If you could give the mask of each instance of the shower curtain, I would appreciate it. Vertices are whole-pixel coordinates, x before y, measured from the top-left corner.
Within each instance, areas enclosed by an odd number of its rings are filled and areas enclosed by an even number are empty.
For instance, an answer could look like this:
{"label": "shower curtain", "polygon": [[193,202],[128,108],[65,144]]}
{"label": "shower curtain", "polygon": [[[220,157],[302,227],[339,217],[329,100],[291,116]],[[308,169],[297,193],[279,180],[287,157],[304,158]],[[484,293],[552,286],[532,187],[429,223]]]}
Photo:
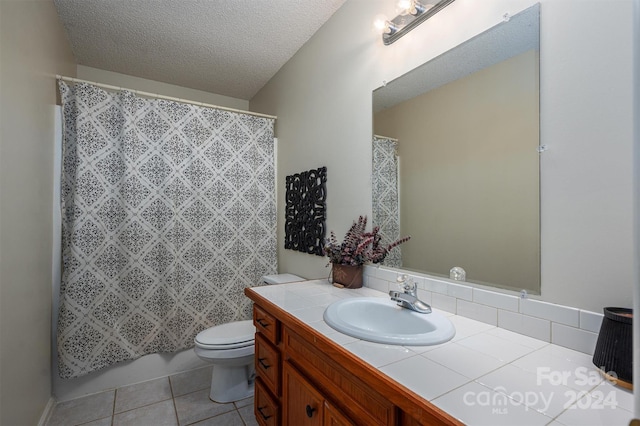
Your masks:
{"label": "shower curtain", "polygon": [[77,377],[122,361],[134,359],[149,353],[170,352],[191,347],[198,332],[213,325],[250,318],[252,304],[242,293],[245,287],[258,285],[262,275],[276,273],[276,218],[273,119],[162,100],[141,98],[128,91],[110,93],[87,83],[72,85],[59,81],[64,121],[61,203],[63,244],[63,268],[57,338],[60,376],[66,378]]}
{"label": "shower curtain", "polygon": [[[395,139],[374,135],[373,140],[373,174],[372,178],[373,200],[372,223],[380,228],[379,232],[385,242],[397,241],[400,237],[399,179],[398,181],[399,166],[397,152],[397,143]],[[393,267],[402,267],[402,261],[401,248],[398,246],[389,252],[382,265]]]}

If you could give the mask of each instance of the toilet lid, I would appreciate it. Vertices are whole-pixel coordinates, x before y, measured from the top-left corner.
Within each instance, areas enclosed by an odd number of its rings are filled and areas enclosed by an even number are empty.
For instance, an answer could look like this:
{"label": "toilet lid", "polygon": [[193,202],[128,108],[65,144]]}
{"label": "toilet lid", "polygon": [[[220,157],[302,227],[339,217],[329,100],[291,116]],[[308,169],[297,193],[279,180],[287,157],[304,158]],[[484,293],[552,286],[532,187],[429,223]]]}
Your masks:
{"label": "toilet lid", "polygon": [[255,328],[251,320],[240,321],[232,322],[212,327],[202,331],[195,336],[195,343],[204,347],[218,347],[222,346],[228,348],[243,346],[253,343],[255,332]]}

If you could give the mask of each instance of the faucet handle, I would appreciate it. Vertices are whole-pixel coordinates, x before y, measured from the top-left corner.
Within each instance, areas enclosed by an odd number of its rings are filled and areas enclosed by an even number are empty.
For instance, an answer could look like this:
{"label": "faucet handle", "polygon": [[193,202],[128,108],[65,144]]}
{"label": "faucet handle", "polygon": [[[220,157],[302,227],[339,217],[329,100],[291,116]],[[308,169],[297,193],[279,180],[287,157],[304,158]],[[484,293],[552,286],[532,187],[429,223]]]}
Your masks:
{"label": "faucet handle", "polygon": [[408,275],[406,274],[399,274],[396,279],[398,286],[400,289],[404,290],[406,280],[408,279]]}
{"label": "faucet handle", "polygon": [[399,274],[396,280],[398,284],[398,287],[405,292],[411,292],[415,291],[416,287],[416,285],[412,278],[410,277],[406,274]]}

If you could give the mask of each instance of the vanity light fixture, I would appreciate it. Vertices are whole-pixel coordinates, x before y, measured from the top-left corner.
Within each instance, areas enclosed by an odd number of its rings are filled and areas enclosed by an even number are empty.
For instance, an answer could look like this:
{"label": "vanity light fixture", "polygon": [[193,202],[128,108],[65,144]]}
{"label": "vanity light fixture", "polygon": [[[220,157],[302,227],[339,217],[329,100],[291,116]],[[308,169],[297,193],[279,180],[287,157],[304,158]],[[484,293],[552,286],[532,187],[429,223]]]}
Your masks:
{"label": "vanity light fixture", "polygon": [[399,15],[391,20],[389,20],[379,15],[374,22],[375,27],[382,32],[383,43],[388,46],[454,1],[456,0],[400,0],[398,3]]}

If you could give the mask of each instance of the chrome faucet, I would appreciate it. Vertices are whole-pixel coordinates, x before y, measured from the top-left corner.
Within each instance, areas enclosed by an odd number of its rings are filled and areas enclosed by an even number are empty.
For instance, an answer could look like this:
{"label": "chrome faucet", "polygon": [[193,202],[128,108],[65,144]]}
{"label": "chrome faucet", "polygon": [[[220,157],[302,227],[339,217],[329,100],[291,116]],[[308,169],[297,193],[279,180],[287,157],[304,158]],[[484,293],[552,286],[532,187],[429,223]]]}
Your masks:
{"label": "chrome faucet", "polygon": [[411,278],[409,278],[405,273],[397,277],[398,284],[402,291],[402,292],[394,290],[388,291],[392,301],[396,301],[399,306],[412,310],[419,313],[427,314],[432,312],[430,305],[418,299],[416,285]]}

